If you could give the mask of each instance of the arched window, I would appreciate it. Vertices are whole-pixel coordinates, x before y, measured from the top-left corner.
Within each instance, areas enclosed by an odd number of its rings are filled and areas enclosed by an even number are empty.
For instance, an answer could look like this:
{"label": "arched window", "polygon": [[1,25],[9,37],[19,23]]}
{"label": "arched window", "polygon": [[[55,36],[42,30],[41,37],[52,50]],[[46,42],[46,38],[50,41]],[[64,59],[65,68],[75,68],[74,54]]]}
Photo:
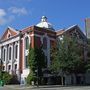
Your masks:
{"label": "arched window", "polygon": [[15,57],[17,60],[18,52],[18,45],[16,45],[15,48]]}
{"label": "arched window", "polygon": [[11,60],[11,47],[9,47],[9,60]]}
{"label": "arched window", "polygon": [[5,62],[6,56],[6,51],[5,48],[3,54],[4,54],[3,57]]}
{"label": "arched window", "polygon": [[5,70],[5,66],[3,66],[2,69]]}
{"label": "arched window", "polygon": [[28,56],[25,56],[25,68],[28,68]]}
{"label": "arched window", "polygon": [[28,49],[29,47],[29,38],[27,36],[25,39],[25,48]]}
{"label": "arched window", "polygon": [[9,39],[11,35],[9,33],[8,37]]}
{"label": "arched window", "polygon": [[43,49],[47,49],[47,38],[45,36],[43,39]]}
{"label": "arched window", "polygon": [[17,64],[15,64],[15,70],[17,70]]}
{"label": "arched window", "polygon": [[11,65],[8,65],[8,71],[12,70],[11,69]]}

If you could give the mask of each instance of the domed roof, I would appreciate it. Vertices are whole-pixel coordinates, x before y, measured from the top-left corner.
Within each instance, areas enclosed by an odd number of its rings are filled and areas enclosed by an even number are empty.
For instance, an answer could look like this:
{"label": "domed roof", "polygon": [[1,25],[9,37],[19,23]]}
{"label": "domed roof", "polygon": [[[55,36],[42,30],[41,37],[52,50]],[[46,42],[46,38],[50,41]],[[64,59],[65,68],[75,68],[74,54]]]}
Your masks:
{"label": "domed roof", "polygon": [[42,21],[35,26],[37,26],[43,28],[49,29],[53,31],[54,31],[53,26],[51,23],[47,22],[47,17],[46,16],[42,16],[41,20]]}

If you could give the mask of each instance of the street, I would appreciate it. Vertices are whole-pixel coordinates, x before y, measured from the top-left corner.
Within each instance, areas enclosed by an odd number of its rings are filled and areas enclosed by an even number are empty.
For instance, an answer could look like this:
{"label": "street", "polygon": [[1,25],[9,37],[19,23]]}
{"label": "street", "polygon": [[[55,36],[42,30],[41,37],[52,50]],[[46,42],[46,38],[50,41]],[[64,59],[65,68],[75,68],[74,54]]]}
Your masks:
{"label": "street", "polygon": [[8,86],[0,87],[0,90],[90,90],[90,86],[70,86],[66,87],[58,86],[44,86],[36,87],[32,87],[28,86],[30,87],[23,86],[19,86],[11,85],[12,86]]}

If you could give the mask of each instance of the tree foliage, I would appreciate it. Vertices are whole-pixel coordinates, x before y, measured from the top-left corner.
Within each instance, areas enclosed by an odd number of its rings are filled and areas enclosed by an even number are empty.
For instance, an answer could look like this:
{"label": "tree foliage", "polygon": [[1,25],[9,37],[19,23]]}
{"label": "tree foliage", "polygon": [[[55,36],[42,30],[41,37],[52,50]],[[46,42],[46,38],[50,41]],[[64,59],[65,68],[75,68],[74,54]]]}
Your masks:
{"label": "tree foliage", "polygon": [[[45,56],[43,50],[42,50],[42,47],[39,48],[31,48],[29,49],[28,63],[30,68],[30,74],[28,75],[28,78],[30,78],[30,79],[28,79],[29,81],[28,81],[30,83],[32,81],[32,78],[33,78],[33,80],[36,80],[36,79],[34,79],[34,78],[36,78],[37,74],[38,74],[38,77],[41,77],[42,76],[42,68],[44,68],[45,67]],[[34,77],[35,76],[35,77]]]}
{"label": "tree foliage", "polygon": [[61,70],[65,73],[83,73],[84,69],[84,64],[85,66],[84,60],[82,60],[80,54],[82,50],[81,49],[78,45],[76,40],[71,38],[65,37],[64,37],[62,41],[58,41],[58,47],[57,47],[55,52],[56,54],[53,60],[52,59],[52,63],[51,67],[55,68],[53,69],[59,72]]}
{"label": "tree foliage", "polygon": [[36,77],[35,73],[31,72],[30,72],[27,78],[27,84],[32,84],[31,81],[37,82],[36,81],[37,77]]}
{"label": "tree foliage", "polygon": [[87,46],[87,61],[86,68],[87,72],[90,72],[90,39],[88,39]]}
{"label": "tree foliage", "polygon": [[4,80],[4,84],[10,84],[11,78],[12,80],[12,74],[11,76],[8,72],[4,72],[3,70],[2,75],[2,79]]}
{"label": "tree foliage", "polygon": [[45,57],[44,53],[42,49],[42,47],[38,48],[30,48],[29,50],[28,63],[31,71],[32,70],[33,71],[37,69],[37,67],[42,68],[46,67],[45,66]]}
{"label": "tree foliage", "polygon": [[35,70],[37,66],[36,55],[36,49],[34,48],[30,48],[29,50],[28,63],[28,64],[30,68],[30,70],[34,71]]}

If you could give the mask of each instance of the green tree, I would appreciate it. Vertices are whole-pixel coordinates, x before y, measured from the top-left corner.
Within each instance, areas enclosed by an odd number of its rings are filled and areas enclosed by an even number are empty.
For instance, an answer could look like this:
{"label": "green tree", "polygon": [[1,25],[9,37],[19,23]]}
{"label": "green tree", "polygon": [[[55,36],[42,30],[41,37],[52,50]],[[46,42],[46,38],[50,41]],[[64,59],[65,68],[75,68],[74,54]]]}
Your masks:
{"label": "green tree", "polygon": [[58,56],[57,57],[58,51],[57,47],[51,47],[50,54],[51,64],[50,69],[51,69],[53,73],[58,73],[59,69]]}
{"label": "green tree", "polygon": [[0,59],[0,80],[2,80],[2,75],[3,63],[2,59]]}
{"label": "green tree", "polygon": [[3,70],[3,62],[4,61],[0,60],[0,80],[4,81],[4,84],[9,84],[12,77],[8,72],[4,71]]}
{"label": "green tree", "polygon": [[86,68],[87,72],[90,72],[90,39],[88,39],[87,46],[87,61]]}
{"label": "green tree", "polygon": [[77,43],[76,39],[73,39],[68,37],[64,37],[62,41],[59,40],[58,42],[58,46],[55,52],[56,54],[52,61],[51,67],[53,67],[53,70],[57,71],[59,74],[61,70],[62,74],[62,86],[63,84],[63,74],[68,74],[66,73],[70,74],[74,73],[75,74],[80,73],[84,73],[82,72],[86,69],[84,69],[85,64],[83,60],[81,60],[81,58],[80,53],[81,55],[80,51],[81,53],[81,48],[78,47],[78,43]]}
{"label": "green tree", "polygon": [[28,76],[27,79],[27,84],[33,84],[30,82],[34,81],[35,84],[37,79],[37,78],[35,74],[36,73],[34,73],[31,71]]}
{"label": "green tree", "polygon": [[87,61],[86,68],[86,72],[90,72],[90,61]]}
{"label": "green tree", "polygon": [[37,78],[37,81],[41,81],[37,83],[41,84],[39,83],[41,83],[42,74],[42,70],[45,66],[45,57],[44,53],[42,49],[42,47],[38,48],[30,48],[29,50],[28,63],[30,68],[30,72],[33,72],[29,74],[28,78],[29,78],[29,75],[31,79],[27,79],[31,81],[27,81],[29,82],[33,81],[32,80],[33,77],[33,79],[36,83],[35,79],[36,80],[35,78]]}

